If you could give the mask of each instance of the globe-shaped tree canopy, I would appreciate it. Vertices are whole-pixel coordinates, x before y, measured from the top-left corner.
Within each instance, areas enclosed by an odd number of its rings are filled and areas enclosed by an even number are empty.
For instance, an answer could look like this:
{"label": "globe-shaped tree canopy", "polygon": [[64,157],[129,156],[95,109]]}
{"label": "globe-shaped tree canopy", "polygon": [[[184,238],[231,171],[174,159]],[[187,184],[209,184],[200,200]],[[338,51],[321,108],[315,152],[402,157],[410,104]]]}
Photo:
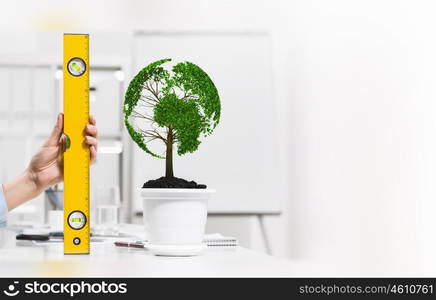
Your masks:
{"label": "globe-shaped tree canopy", "polygon": [[198,66],[189,62],[181,62],[174,65],[170,68],[164,68],[170,65],[171,59],[163,59],[152,63],[141,70],[130,83],[125,95],[124,110],[125,117],[124,122],[129,133],[138,146],[150,155],[161,158],[165,156],[150,147],[151,141],[162,141],[166,146],[166,157],[167,161],[170,150],[172,153],[172,145],[176,144],[178,155],[196,151],[201,142],[199,138],[211,134],[219,122],[221,109],[219,94],[214,84],[208,75]]}

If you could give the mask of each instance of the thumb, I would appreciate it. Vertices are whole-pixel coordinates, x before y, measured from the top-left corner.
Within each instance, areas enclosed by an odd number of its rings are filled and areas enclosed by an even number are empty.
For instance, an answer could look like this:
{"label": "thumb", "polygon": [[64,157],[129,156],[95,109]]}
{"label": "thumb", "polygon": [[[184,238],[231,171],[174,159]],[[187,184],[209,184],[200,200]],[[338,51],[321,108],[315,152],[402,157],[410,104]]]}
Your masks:
{"label": "thumb", "polygon": [[63,132],[63,114],[61,113],[59,113],[57,117],[57,121],[48,139],[45,144],[47,146],[56,146],[58,145]]}

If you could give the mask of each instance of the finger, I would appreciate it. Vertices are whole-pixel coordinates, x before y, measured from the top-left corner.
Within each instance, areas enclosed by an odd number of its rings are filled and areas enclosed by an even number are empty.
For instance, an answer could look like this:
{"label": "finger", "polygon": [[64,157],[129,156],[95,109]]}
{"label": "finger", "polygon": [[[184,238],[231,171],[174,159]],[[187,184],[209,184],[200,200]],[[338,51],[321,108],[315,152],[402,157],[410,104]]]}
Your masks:
{"label": "finger", "polygon": [[96,125],[96,120],[92,114],[91,116],[90,114],[89,119],[90,124],[95,125]]}
{"label": "finger", "polygon": [[55,125],[50,135],[45,144],[47,146],[57,146],[61,137],[63,132],[64,118],[63,114],[61,113],[59,113],[57,117],[57,120]]}
{"label": "finger", "polygon": [[59,150],[60,154],[66,151],[67,143],[66,144],[67,139],[66,135],[62,134],[60,138],[59,143],[61,146]]}
{"label": "finger", "polygon": [[98,130],[96,126],[89,124],[86,127],[86,133],[90,135],[90,136],[97,137],[98,135]]}
{"label": "finger", "polygon": [[97,147],[98,142],[96,138],[91,136],[86,136],[85,139],[85,143],[90,146],[94,146]]}
{"label": "finger", "polygon": [[97,158],[97,151],[95,147],[96,146],[91,146],[90,149],[90,156],[91,164],[95,162]]}

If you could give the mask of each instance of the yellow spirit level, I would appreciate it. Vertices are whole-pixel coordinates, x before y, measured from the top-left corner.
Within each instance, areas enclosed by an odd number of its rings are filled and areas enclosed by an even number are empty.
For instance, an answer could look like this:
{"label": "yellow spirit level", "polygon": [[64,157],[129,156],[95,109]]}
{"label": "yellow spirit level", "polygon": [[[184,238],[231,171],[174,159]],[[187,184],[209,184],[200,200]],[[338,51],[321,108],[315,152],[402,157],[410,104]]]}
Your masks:
{"label": "yellow spirit level", "polygon": [[64,34],[64,56],[63,67],[64,101],[64,132],[67,137],[67,148],[64,154],[64,254],[90,254],[90,199],[89,195],[90,181],[89,171],[90,155],[88,146],[84,144],[85,137],[84,130],[89,121],[89,36],[85,34]]}

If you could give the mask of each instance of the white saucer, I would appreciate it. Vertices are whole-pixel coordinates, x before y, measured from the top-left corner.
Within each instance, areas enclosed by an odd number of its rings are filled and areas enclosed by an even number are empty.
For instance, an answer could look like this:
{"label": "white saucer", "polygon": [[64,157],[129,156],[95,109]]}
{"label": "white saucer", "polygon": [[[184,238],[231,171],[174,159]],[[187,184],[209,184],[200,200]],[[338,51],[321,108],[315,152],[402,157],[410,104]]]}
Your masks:
{"label": "white saucer", "polygon": [[206,244],[192,245],[155,245],[149,244],[145,246],[149,251],[155,255],[160,256],[194,256],[200,254],[207,246]]}

